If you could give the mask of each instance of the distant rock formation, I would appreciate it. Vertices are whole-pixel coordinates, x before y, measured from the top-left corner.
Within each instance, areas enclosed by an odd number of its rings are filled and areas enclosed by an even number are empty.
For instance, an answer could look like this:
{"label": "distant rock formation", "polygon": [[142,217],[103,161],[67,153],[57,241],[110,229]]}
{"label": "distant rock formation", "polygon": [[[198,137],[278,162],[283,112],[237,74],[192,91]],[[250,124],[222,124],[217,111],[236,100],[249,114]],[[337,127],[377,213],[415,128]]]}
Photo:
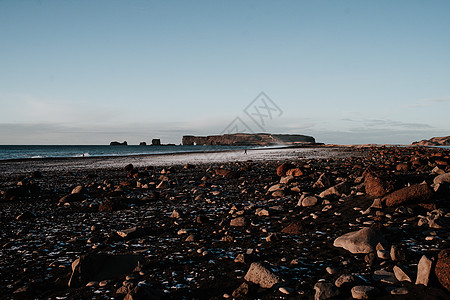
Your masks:
{"label": "distant rock formation", "polygon": [[129,145],[127,143],[127,141],[125,141],[121,143],[117,141],[114,141],[110,143],[110,146],[125,146]]}
{"label": "distant rock formation", "polygon": [[147,143],[145,142],[140,142],[140,144],[138,145],[143,146],[147,146]]}
{"label": "distant rock formation", "polygon": [[230,134],[207,136],[183,136],[182,141],[182,145],[210,145],[255,146],[286,145],[315,144],[315,140],[312,136],[283,134],[273,134],[261,133],[255,134],[238,133],[234,134]]}
{"label": "distant rock formation", "polygon": [[412,145],[423,146],[450,146],[450,136],[445,136],[447,137],[434,137],[428,140],[422,140],[418,142],[413,142]]}
{"label": "distant rock formation", "polygon": [[161,145],[161,143],[160,139],[152,139],[152,144],[153,146],[157,146]]}

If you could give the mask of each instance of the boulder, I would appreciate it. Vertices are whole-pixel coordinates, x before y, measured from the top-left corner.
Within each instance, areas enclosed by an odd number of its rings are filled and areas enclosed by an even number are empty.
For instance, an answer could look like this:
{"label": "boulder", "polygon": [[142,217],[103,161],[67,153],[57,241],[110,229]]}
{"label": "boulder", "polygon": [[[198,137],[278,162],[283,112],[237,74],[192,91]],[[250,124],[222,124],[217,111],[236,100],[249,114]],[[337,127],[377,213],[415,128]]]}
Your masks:
{"label": "boulder", "polygon": [[329,299],[335,297],[339,295],[339,289],[333,284],[329,282],[323,281],[319,282],[317,282],[314,286],[315,294],[314,299],[316,300]]}
{"label": "boulder", "polygon": [[358,231],[348,233],[336,238],[333,245],[336,247],[340,247],[345,249],[349,251],[354,254],[359,253],[366,253],[373,252],[376,246],[379,242],[383,240],[381,235],[371,228],[364,228]]}
{"label": "boulder", "polygon": [[278,276],[274,274],[269,265],[263,262],[255,262],[251,264],[251,265],[247,273],[244,278],[246,280],[253,283],[258,284],[263,288],[270,288],[277,284],[281,282],[281,280]]}
{"label": "boulder", "polygon": [[425,184],[418,184],[409,186],[393,192],[385,196],[381,201],[386,204],[387,207],[392,207],[406,204],[410,203],[425,202],[431,199],[433,193],[431,189]]}
{"label": "boulder", "polygon": [[290,169],[296,168],[295,167],[295,166],[289,163],[284,163],[278,167],[277,170],[277,175],[281,177],[281,176],[285,176],[287,171]]}
{"label": "boulder", "polygon": [[447,289],[447,291],[450,291],[450,248],[448,248],[441,251],[440,252],[436,263],[435,272],[436,276],[443,287]]}
{"label": "boulder", "polygon": [[114,279],[132,272],[135,268],[144,263],[144,259],[142,255],[126,254],[118,255],[114,255],[102,253],[84,254],[72,263],[72,273],[68,285],[71,287],[80,287],[91,281],[101,281],[107,279]]}
{"label": "boulder", "polygon": [[373,197],[382,197],[393,190],[393,185],[389,181],[385,179],[381,176],[372,171],[366,171],[365,176],[365,182],[364,180],[366,194]]}

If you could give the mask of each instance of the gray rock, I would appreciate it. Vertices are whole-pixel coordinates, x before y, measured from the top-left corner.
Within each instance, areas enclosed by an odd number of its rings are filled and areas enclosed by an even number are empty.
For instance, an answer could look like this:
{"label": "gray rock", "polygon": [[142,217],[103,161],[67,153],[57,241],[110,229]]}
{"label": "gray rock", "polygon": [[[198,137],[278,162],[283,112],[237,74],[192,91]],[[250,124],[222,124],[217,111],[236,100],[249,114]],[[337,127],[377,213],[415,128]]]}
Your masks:
{"label": "gray rock", "polygon": [[418,268],[416,281],[415,283],[416,285],[421,284],[427,286],[429,281],[429,277],[431,272],[432,264],[432,260],[427,257],[428,256],[423,255],[418,264]]}
{"label": "gray rock", "polygon": [[348,233],[336,238],[333,244],[336,247],[340,247],[345,249],[349,251],[354,254],[359,253],[368,253],[373,252],[377,243],[383,240],[382,236],[377,233],[377,232],[370,228],[364,228],[358,231]]}
{"label": "gray rock", "polygon": [[335,297],[339,295],[339,291],[337,287],[333,284],[332,283],[323,281],[324,282],[317,282],[314,287],[315,291],[315,295],[314,299],[316,300],[329,299],[333,297]]}
{"label": "gray rock", "polygon": [[250,267],[244,278],[244,279],[248,281],[259,285],[263,288],[270,288],[277,284],[281,282],[280,276],[275,275],[268,264],[263,262],[253,262]]}
{"label": "gray rock", "polygon": [[366,286],[358,285],[360,286],[356,286],[351,289],[352,297],[356,299],[372,299],[376,297],[379,293],[379,290],[372,286]]}

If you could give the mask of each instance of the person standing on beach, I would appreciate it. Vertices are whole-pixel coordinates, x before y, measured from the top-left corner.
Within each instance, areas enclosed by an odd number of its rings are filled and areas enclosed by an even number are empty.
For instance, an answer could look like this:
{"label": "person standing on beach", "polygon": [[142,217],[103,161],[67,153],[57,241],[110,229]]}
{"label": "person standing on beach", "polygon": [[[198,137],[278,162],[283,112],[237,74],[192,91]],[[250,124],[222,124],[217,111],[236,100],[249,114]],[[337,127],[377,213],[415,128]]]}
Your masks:
{"label": "person standing on beach", "polygon": [[245,147],[244,154],[247,154],[247,149]]}

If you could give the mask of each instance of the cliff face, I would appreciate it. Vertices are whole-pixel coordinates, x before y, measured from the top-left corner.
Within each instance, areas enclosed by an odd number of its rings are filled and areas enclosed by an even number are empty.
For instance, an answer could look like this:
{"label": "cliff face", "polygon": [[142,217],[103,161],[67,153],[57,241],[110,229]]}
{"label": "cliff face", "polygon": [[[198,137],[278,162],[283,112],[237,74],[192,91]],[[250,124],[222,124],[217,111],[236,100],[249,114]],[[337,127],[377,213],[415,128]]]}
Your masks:
{"label": "cliff face", "polygon": [[258,146],[281,145],[312,144],[315,143],[315,139],[311,136],[299,135],[275,134],[267,134],[263,133],[255,134],[235,133],[237,134],[230,134],[207,136],[183,136],[182,143],[184,145],[222,145],[245,146]]}
{"label": "cliff face", "polygon": [[450,136],[446,136],[448,137],[434,137],[428,140],[424,140],[417,142],[413,142],[412,145],[425,146],[450,146]]}

